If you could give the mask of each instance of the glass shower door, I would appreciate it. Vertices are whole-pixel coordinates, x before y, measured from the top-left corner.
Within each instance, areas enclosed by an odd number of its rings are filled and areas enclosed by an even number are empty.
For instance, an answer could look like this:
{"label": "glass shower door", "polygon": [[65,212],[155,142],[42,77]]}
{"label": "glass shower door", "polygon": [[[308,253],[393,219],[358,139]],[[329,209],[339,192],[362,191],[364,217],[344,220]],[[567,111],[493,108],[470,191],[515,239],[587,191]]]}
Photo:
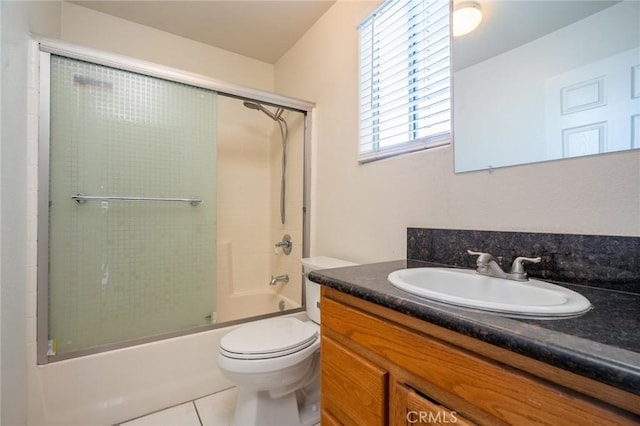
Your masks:
{"label": "glass shower door", "polygon": [[50,111],[48,322],[49,356],[58,356],[97,347],[186,330],[211,324],[216,303],[216,93],[209,90],[51,54]]}

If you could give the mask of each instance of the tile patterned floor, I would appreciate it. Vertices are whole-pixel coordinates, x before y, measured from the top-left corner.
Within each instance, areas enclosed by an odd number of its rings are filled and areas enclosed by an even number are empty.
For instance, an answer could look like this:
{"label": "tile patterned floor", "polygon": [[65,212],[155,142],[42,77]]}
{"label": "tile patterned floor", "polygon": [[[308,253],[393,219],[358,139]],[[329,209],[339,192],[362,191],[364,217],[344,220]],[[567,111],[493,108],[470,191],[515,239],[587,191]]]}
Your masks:
{"label": "tile patterned floor", "polygon": [[176,406],[122,423],[118,426],[228,426],[232,416],[237,396],[237,388],[231,388],[193,401]]}
{"label": "tile patterned floor", "polygon": [[237,394],[237,388],[232,388],[227,390],[210,395],[197,400],[179,405],[122,423],[119,426],[226,426],[229,424],[235,405]]}

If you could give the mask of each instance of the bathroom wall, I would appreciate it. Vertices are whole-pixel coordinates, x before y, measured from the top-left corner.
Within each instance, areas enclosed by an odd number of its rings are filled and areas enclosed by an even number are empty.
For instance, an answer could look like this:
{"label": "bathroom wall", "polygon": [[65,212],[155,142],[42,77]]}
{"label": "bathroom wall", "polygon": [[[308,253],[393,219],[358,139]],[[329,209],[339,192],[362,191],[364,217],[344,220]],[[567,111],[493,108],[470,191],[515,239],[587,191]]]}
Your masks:
{"label": "bathroom wall", "polygon": [[249,292],[269,289],[268,282],[270,275],[270,252],[267,247],[270,241],[269,214],[273,214],[269,195],[270,169],[270,135],[272,131],[273,121],[261,112],[245,108],[239,99],[220,96],[218,106],[218,206],[217,221],[219,258],[218,291],[218,322],[238,319],[242,314],[236,305],[247,302],[237,298]]}
{"label": "bathroom wall", "polygon": [[0,5],[1,73],[0,91],[2,95],[1,106],[0,185],[0,227],[1,231],[0,260],[0,379],[0,425],[16,425],[27,424],[27,341],[35,347],[35,328],[31,327],[35,318],[35,286],[24,285],[28,281],[35,283],[35,261],[27,255],[35,246],[35,218],[26,214],[27,210],[35,207],[27,201],[32,199],[36,189],[35,180],[28,180],[29,172],[34,171],[33,158],[28,155],[27,141],[36,142],[33,127],[37,117],[35,104],[28,102],[28,94],[34,94],[38,83],[28,78],[28,40],[30,31],[54,37],[60,34],[60,4],[55,2],[39,2],[1,1]]}
{"label": "bathroom wall", "polygon": [[410,226],[440,228],[640,236],[640,152],[620,153],[455,175],[453,171],[453,148],[448,146],[362,165],[357,164],[358,112],[358,51],[357,24],[377,6],[376,2],[338,1],[299,41],[291,50],[276,63],[276,92],[315,101],[317,105],[317,119],[314,123],[313,174],[311,209],[312,226],[311,255],[328,255],[358,262],[370,262],[404,258],[406,254],[406,228]]}
{"label": "bathroom wall", "polygon": [[239,84],[259,89],[272,91],[274,82],[274,69],[273,65],[201,43],[118,18],[69,3],[62,2],[62,21],[61,36],[63,40],[101,50],[172,67],[206,76],[229,83]]}
{"label": "bathroom wall", "polygon": [[[278,311],[280,301],[284,301],[286,310],[299,307],[301,303],[301,267],[303,228],[303,194],[304,114],[287,110],[283,114],[289,129],[287,152],[285,223],[280,222],[280,192],[282,157],[282,139],[280,130],[276,123],[260,112],[244,108],[241,102],[235,99],[219,97],[219,140],[218,159],[219,163],[218,244],[219,250],[218,321],[227,321]],[[285,255],[281,249],[275,250],[275,243],[281,241],[285,234],[290,234],[294,246],[290,255]],[[271,276],[289,274],[289,283],[279,282],[273,288],[269,284]]]}

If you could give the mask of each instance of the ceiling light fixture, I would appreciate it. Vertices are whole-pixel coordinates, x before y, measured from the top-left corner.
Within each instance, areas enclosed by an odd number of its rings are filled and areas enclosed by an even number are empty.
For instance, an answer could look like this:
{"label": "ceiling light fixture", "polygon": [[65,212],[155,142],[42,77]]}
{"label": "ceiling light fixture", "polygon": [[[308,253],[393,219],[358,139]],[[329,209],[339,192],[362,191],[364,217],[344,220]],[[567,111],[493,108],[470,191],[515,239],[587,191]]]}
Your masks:
{"label": "ceiling light fixture", "polygon": [[480,4],[476,2],[463,2],[454,6],[453,13],[453,36],[461,36],[470,33],[479,25],[482,20],[482,14]]}

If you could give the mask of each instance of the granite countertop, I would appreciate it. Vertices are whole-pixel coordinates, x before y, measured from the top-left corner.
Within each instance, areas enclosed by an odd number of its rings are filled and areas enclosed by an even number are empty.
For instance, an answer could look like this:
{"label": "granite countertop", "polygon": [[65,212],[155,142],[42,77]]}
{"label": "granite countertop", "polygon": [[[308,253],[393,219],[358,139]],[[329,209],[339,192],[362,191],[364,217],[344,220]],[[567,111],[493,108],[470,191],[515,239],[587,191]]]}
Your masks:
{"label": "granite countertop", "polygon": [[558,283],[582,294],[589,299],[593,306],[592,310],[577,318],[546,320],[515,319],[471,309],[459,308],[422,299],[394,287],[386,279],[390,272],[408,267],[443,266],[426,262],[404,260],[309,272],[309,277],[312,281],[368,301],[529,357],[640,396],[640,299],[640,294],[574,284]]}

